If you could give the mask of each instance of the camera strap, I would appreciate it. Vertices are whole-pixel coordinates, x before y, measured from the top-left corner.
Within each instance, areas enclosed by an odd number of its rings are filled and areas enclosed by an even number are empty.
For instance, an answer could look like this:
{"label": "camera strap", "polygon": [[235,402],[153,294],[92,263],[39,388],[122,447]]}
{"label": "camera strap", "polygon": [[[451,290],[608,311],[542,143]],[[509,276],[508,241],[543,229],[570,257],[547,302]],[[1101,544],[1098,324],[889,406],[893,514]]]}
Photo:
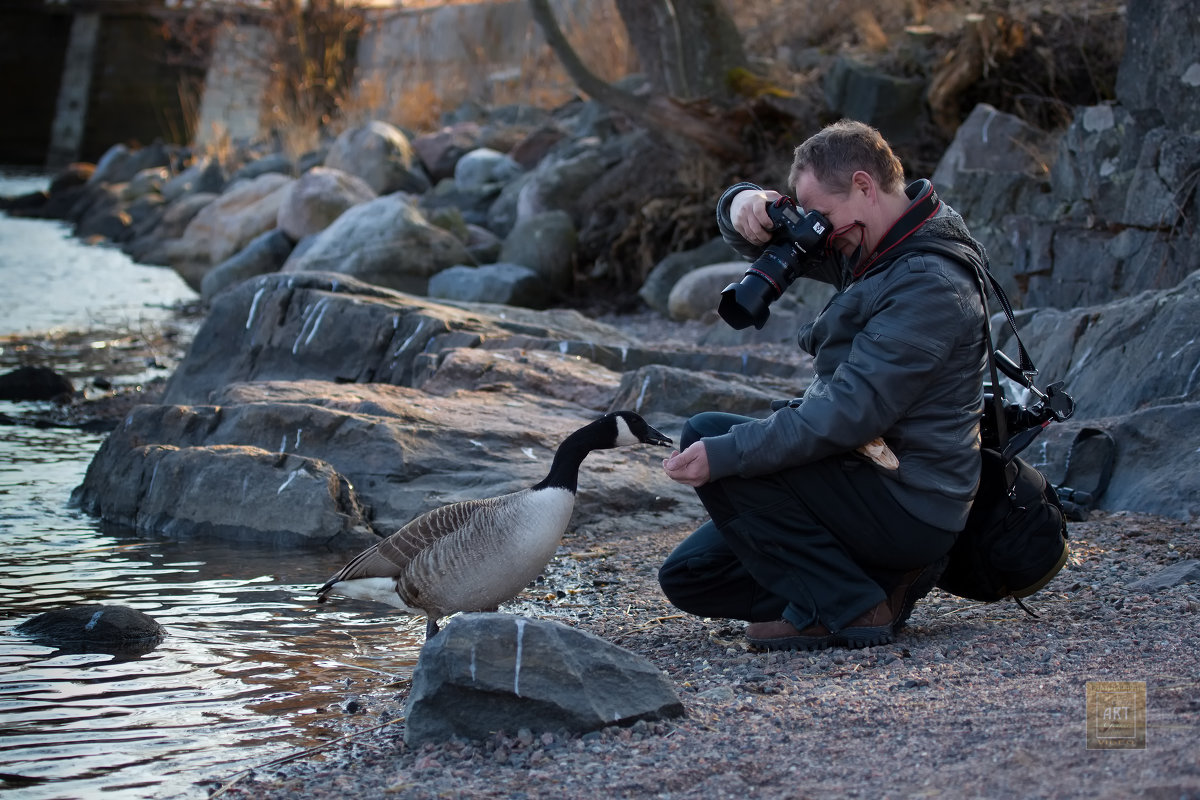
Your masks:
{"label": "camera strap", "polygon": [[854,269],[853,275],[855,279],[862,277],[885,255],[896,248],[936,214],[941,209],[941,202],[928,179],[919,179],[906,187],[906,194],[915,199],[904,213],[889,229],[866,260]]}

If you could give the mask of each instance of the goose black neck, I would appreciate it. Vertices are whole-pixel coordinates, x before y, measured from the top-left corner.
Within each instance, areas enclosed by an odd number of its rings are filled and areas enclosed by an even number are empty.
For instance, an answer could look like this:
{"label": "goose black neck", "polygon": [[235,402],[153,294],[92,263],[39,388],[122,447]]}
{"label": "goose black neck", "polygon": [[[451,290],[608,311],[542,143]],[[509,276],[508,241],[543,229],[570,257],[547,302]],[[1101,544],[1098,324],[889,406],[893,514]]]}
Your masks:
{"label": "goose black neck", "polygon": [[557,488],[566,489],[574,494],[577,490],[579,469],[583,461],[592,450],[606,447],[603,443],[597,441],[599,430],[590,425],[571,434],[561,443],[556,452],[549,472],[545,478],[532,489]]}

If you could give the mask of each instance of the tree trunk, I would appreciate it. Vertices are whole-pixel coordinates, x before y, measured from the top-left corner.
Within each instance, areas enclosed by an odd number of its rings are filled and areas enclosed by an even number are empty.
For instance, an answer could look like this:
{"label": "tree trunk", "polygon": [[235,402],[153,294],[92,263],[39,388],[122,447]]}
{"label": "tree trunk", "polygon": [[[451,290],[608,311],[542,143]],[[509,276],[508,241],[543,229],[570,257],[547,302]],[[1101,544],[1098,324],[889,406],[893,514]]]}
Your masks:
{"label": "tree trunk", "polygon": [[[656,91],[648,95],[635,95],[608,83],[588,69],[564,35],[555,18],[547,0],[528,0],[532,14],[549,46],[559,59],[568,75],[580,90],[600,103],[624,114],[637,124],[687,143],[719,157],[731,159],[744,157],[744,147],[729,122],[704,112],[699,103],[684,103],[672,97],[654,81]],[[675,71],[671,81],[681,80],[685,72],[680,61],[684,51],[668,43],[673,35],[666,24],[672,17],[641,6],[673,6],[672,0],[657,0],[646,4],[629,3],[638,7],[635,15],[654,13],[653,20],[665,22],[654,28],[662,46],[655,51],[663,57],[659,65],[661,86],[667,86],[666,73]],[[647,30],[637,26],[632,29],[622,10],[622,17],[633,38],[647,35]],[[698,0],[685,6],[696,9],[719,4],[720,0]],[[693,31],[694,25],[677,26],[678,31]],[[674,5],[682,6],[688,0],[675,0]],[[625,2],[618,0],[619,11]],[[673,41],[688,41],[677,36]]]}
{"label": "tree trunk", "polygon": [[677,98],[692,99],[703,97],[717,100],[726,99],[732,95],[729,75],[735,69],[746,67],[746,58],[740,35],[722,0],[614,0],[644,73],[656,88]]}

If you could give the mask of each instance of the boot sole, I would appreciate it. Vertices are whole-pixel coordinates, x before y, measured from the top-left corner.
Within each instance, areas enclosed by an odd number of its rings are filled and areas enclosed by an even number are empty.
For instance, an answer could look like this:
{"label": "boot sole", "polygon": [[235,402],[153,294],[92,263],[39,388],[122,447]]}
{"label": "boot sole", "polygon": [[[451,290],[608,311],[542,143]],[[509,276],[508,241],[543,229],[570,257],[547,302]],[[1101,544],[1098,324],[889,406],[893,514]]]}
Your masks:
{"label": "boot sole", "polygon": [[886,644],[893,641],[893,631],[890,625],[884,626],[860,627],[843,629],[837,636],[838,643],[849,649],[857,649]]}
{"label": "boot sole", "polygon": [[838,637],[831,635],[819,637],[803,636],[782,637],[766,639],[747,637],[747,642],[758,649],[771,651],[788,650],[801,650],[810,651],[828,649],[838,644]]}

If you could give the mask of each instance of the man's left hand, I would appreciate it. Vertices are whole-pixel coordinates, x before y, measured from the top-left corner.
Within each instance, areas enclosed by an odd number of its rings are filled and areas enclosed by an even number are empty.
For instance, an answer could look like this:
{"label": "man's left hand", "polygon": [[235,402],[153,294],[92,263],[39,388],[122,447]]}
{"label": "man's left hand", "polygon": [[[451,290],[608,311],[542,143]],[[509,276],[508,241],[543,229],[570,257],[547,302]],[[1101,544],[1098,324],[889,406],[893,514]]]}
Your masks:
{"label": "man's left hand", "polygon": [[710,473],[706,450],[703,441],[697,441],[682,452],[676,451],[668,458],[663,460],[663,467],[668,477],[677,482],[694,487],[704,485],[709,481]]}

